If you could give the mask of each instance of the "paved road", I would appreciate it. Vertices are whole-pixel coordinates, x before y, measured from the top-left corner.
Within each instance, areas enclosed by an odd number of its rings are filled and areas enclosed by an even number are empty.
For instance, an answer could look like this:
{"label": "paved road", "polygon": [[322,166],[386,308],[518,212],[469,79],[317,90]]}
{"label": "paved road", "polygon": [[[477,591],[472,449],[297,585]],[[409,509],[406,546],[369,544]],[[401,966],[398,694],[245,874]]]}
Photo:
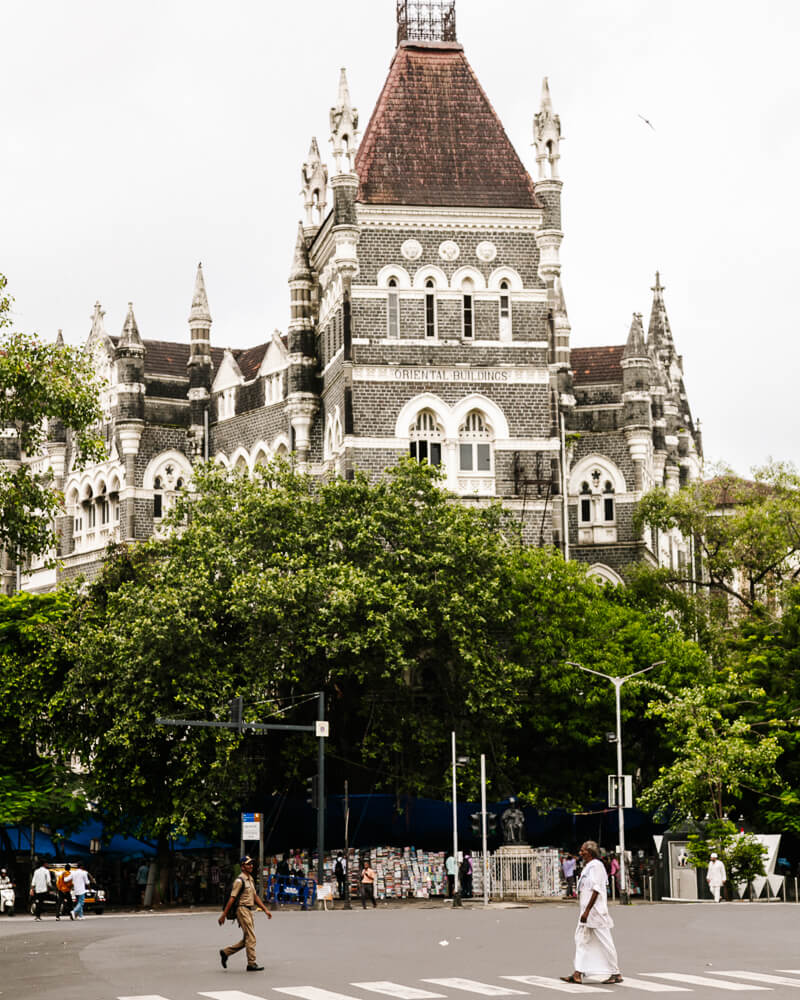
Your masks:
{"label": "paved road", "polygon": [[616,941],[626,982],[622,987],[568,986],[557,979],[572,969],[572,937],[577,914],[574,904],[545,904],[522,909],[466,908],[458,910],[418,907],[345,912],[278,912],[270,923],[259,913],[256,922],[263,973],[245,973],[243,953],[231,959],[227,971],[219,967],[218,948],[235,940],[233,926],[218,927],[215,913],[103,915],[75,923],[19,916],[0,920],[0,999],[5,1000],[199,1000],[403,1000],[477,1000],[481,997],[555,999],[559,992],[636,995],[657,1000],[656,993],[685,994],[687,1000],[721,999],[736,992],[741,997],[800,997],[800,904],[643,904],[613,908]]}

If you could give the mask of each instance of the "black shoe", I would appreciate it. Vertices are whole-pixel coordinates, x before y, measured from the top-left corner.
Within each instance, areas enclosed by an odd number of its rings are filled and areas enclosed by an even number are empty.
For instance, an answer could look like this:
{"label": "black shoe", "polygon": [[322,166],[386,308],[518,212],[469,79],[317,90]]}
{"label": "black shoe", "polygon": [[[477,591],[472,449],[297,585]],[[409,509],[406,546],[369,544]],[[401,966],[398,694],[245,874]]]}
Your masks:
{"label": "black shoe", "polygon": [[60,916],[58,915],[56,915],[56,920],[60,920]]}
{"label": "black shoe", "polygon": [[265,967],[258,965],[247,965],[246,971],[263,971]]}
{"label": "black shoe", "polygon": [[69,914],[70,921],[73,921],[74,919],[74,915],[72,911],[70,911]]}
{"label": "black shoe", "polygon": [[227,968],[227,963],[228,957],[224,950],[220,949],[219,954],[222,967],[225,969]]}

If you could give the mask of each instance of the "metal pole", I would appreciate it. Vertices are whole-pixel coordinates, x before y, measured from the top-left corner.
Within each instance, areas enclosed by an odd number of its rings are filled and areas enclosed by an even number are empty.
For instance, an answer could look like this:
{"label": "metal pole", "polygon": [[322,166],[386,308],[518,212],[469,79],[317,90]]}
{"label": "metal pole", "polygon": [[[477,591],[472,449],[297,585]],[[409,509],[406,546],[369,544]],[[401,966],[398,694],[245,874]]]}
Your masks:
{"label": "metal pole", "polygon": [[460,884],[458,854],[458,835],[457,812],[456,753],[456,735],[454,730],[451,734],[452,750],[452,791],[453,813],[453,855],[455,864],[454,887],[453,906],[458,907],[462,905],[460,893]]}
{"label": "metal pole", "polygon": [[619,870],[620,884],[620,900],[623,904],[628,902],[627,872],[625,852],[625,842],[623,798],[624,792],[622,770],[622,743],[621,720],[620,691],[624,678],[613,678],[615,690],[616,724],[617,774],[617,793],[618,821],[620,848],[620,866]]}
{"label": "metal pole", "polygon": [[566,461],[566,442],[565,419],[563,412],[561,412],[560,419],[561,482],[562,500],[562,517],[563,551],[564,559],[568,561],[570,557],[569,542],[568,487]]}
{"label": "metal pole", "polygon": [[[325,738],[320,736],[318,742],[318,780],[317,823],[317,849],[318,853],[317,880],[318,887],[322,887],[324,880],[324,842],[325,820],[325,806],[326,802],[325,791]],[[325,697],[324,692],[320,691],[318,697],[318,721],[325,721]]]}
{"label": "metal pole", "polygon": [[485,754],[481,754],[480,759],[481,803],[482,850],[483,898],[484,906],[488,906],[489,902],[489,869],[487,847],[487,820],[486,797],[486,767]]}
{"label": "metal pole", "polygon": [[260,897],[264,899],[264,816],[260,813],[259,824],[259,865],[260,865],[257,884]]}
{"label": "metal pole", "polygon": [[350,895],[349,870],[349,784],[347,778],[344,783],[345,807],[345,822],[344,826],[345,838],[345,881],[344,910],[352,910]]}

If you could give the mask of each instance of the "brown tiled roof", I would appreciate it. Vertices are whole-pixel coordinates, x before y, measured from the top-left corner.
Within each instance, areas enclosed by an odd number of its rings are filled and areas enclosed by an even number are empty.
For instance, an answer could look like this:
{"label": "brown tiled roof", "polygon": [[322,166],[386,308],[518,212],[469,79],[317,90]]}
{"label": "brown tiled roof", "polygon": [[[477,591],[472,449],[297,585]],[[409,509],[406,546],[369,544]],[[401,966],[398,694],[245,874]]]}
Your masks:
{"label": "brown tiled roof", "polygon": [[540,208],[530,178],[458,43],[401,44],[395,55],[388,76],[357,153],[355,166],[360,178],[358,201],[371,204],[514,208]]}
{"label": "brown tiled roof", "polygon": [[614,345],[601,347],[579,348],[573,348],[570,355],[573,374],[574,385],[621,382],[622,378],[621,361],[625,345]]}
{"label": "brown tiled roof", "polygon": [[[188,377],[187,366],[190,354],[190,345],[186,342],[169,342],[158,340],[142,340],[145,347],[145,374],[152,377],[165,376]],[[267,348],[267,343],[247,349],[233,349],[232,352],[246,381],[255,378]],[[216,372],[224,357],[224,348],[212,347],[211,351],[213,371]],[[112,336],[111,341],[116,345],[119,338]]]}

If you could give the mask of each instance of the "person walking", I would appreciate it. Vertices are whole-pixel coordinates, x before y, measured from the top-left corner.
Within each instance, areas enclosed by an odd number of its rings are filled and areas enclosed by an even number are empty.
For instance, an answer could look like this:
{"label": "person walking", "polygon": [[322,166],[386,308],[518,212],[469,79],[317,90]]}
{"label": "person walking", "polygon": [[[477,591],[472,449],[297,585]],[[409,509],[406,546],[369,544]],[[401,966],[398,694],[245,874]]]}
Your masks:
{"label": "person walking", "polygon": [[608,912],[607,896],[608,890],[608,878],[605,867],[599,859],[598,845],[593,841],[587,841],[580,847],[580,855],[584,864],[578,884],[579,904],[579,920],[575,933],[575,947],[574,970],[570,976],[560,977],[563,982],[581,984],[585,975],[604,975],[603,984],[622,983],[617,955],[611,932],[613,921]]}
{"label": "person walking", "polygon": [[562,865],[562,870],[566,883],[566,898],[571,898],[575,896],[575,886],[576,880],[575,876],[576,866],[576,860],[574,856],[567,853],[563,856]]}
{"label": "person walking", "polygon": [[57,916],[64,914],[69,914],[71,920],[73,919],[72,910],[72,892],[73,878],[70,864],[66,863],[63,869],[57,877],[56,886],[58,896],[57,900],[56,911]]}
{"label": "person walking", "polygon": [[721,888],[726,881],[727,877],[725,866],[723,862],[719,860],[717,852],[712,851],[707,871],[707,881],[715,902],[718,903],[722,900],[720,899]]}
{"label": "person walking", "polygon": [[[36,920],[41,920],[41,916],[45,902],[50,890],[51,884],[51,875],[50,871],[42,861],[33,873],[30,894],[35,901],[35,909],[34,914]],[[58,908],[56,908],[56,917],[58,920]]]}
{"label": "person walking", "polygon": [[361,876],[361,894],[362,908],[366,909],[366,902],[368,898],[372,901],[373,908],[377,906],[374,894],[374,885],[376,877],[375,871],[371,867],[368,860],[364,859],[362,863]]}
{"label": "person walking", "polygon": [[334,869],[334,873],[337,881],[338,891],[340,899],[345,899],[347,885],[346,872],[347,862],[343,855],[340,851],[336,858]]}
{"label": "person walking", "polygon": [[456,862],[454,857],[452,854],[448,854],[445,861],[445,868],[447,880],[448,893],[448,897],[452,898],[454,894],[456,867]]}
{"label": "person walking", "polygon": [[147,886],[149,875],[149,864],[144,860],[139,867],[136,874],[136,882],[140,905],[144,906]]}
{"label": "person walking", "polygon": [[83,866],[81,862],[76,862],[76,866],[72,873],[72,890],[75,896],[76,901],[76,905],[70,912],[71,919],[76,919],[80,920],[84,919],[84,902],[86,893],[91,883],[91,877],[89,873]]}
{"label": "person walking", "polygon": [[247,963],[246,971],[263,971],[264,967],[258,964],[256,954],[256,940],[253,913],[256,909],[261,909],[270,920],[272,915],[257,893],[253,877],[254,859],[247,855],[241,858],[241,871],[234,881],[231,889],[231,893],[218,920],[219,925],[223,926],[235,899],[237,900],[236,919],[242,931],[242,939],[235,944],[219,950],[220,961],[223,968],[227,968],[228,958],[242,949],[246,950]]}

